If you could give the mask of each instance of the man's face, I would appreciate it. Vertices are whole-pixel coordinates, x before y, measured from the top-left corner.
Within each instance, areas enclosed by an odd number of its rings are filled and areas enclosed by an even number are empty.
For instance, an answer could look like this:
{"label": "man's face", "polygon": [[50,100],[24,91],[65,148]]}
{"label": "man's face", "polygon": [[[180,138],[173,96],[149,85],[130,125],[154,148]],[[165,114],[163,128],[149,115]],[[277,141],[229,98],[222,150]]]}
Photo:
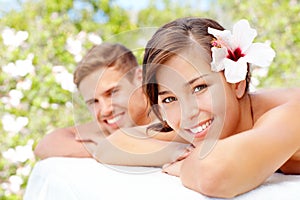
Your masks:
{"label": "man's face", "polygon": [[129,127],[144,124],[144,121],[147,114],[146,107],[146,101],[142,92],[141,85],[141,80],[138,80],[136,76],[131,81],[126,77],[124,72],[114,67],[108,67],[110,68],[103,67],[85,77],[80,84],[79,89],[90,111],[100,124],[111,133],[116,130],[123,127]]}

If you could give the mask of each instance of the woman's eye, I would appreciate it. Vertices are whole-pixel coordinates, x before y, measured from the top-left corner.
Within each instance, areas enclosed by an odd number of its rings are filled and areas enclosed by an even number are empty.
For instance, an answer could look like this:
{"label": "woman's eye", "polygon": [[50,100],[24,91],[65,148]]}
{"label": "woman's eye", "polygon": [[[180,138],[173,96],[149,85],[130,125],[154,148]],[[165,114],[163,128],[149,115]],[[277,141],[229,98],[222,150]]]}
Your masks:
{"label": "woman's eye", "polygon": [[177,100],[177,98],[175,97],[169,97],[165,98],[161,101],[164,103],[170,103]]}
{"label": "woman's eye", "polygon": [[202,85],[197,85],[195,88],[194,86],[193,93],[196,93],[208,87],[206,86],[208,85],[204,84]]}

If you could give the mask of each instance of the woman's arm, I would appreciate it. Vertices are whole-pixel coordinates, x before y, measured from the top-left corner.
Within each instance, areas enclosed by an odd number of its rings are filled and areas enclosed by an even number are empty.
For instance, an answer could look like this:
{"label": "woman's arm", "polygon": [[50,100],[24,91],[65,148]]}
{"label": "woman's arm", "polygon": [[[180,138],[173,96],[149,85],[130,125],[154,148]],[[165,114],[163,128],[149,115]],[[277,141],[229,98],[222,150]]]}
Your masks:
{"label": "woman's arm", "polygon": [[283,173],[288,174],[300,174],[300,150],[298,150],[296,154],[294,154],[283,166],[282,165],[280,169]]}
{"label": "woman's arm", "polygon": [[58,129],[47,135],[39,142],[35,150],[35,155],[43,159],[56,156],[71,157],[93,157],[100,162],[108,164],[130,165],[137,166],[161,166],[166,163],[174,161],[188,150],[185,149],[188,145],[184,143],[180,143],[180,141],[185,142],[173,132],[165,133],[152,133],[149,137],[146,133],[146,126],[142,127],[126,128],[121,129],[108,136],[100,133],[100,129],[95,122],[78,126],[60,129]]}
{"label": "woman's arm", "polygon": [[199,192],[209,196],[220,197],[232,197],[250,190],[260,185],[267,178],[280,167],[294,154],[300,149],[300,106],[298,101],[291,101],[267,112],[257,121],[253,129],[235,135],[219,141],[208,156],[201,160],[199,157],[201,146],[198,146],[184,162],[181,167],[180,177],[185,186]]}
{"label": "woman's arm", "polygon": [[[161,135],[156,135],[149,136],[145,134],[146,130],[146,127],[134,127],[130,128],[126,128],[120,129],[104,139],[97,141],[92,138],[85,138],[84,140],[94,141],[93,143],[89,142],[85,143],[95,159],[102,163],[111,164],[134,166],[161,166],[167,163],[172,162],[180,158],[180,156],[185,154],[191,149],[187,148],[190,145],[185,141],[178,139],[174,133],[162,133],[158,133]],[[166,138],[162,135],[166,134]],[[169,141],[166,139],[170,139]]]}

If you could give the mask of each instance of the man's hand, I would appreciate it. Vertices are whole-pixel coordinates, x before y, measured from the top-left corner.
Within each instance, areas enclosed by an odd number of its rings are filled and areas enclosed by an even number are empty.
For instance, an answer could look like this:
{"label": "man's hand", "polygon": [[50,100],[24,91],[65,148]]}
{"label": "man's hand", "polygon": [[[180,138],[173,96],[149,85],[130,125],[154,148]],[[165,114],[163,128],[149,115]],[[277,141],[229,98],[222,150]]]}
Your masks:
{"label": "man's hand", "polygon": [[[50,157],[91,157],[91,148],[100,140],[96,139],[101,136],[104,137],[104,133],[101,133],[101,128],[97,122],[90,122],[85,124],[64,128],[57,129],[48,134],[42,139],[39,142],[34,151],[35,155],[40,158],[43,159]],[[86,141],[87,146],[82,145],[86,143],[77,142],[80,141]]]}
{"label": "man's hand", "polygon": [[100,128],[96,122],[89,124],[90,125],[84,128],[86,129],[78,128],[76,132],[75,139],[76,141],[82,143],[88,152],[92,155],[93,155],[99,143],[108,135],[110,134],[108,132],[98,130],[100,129]]}

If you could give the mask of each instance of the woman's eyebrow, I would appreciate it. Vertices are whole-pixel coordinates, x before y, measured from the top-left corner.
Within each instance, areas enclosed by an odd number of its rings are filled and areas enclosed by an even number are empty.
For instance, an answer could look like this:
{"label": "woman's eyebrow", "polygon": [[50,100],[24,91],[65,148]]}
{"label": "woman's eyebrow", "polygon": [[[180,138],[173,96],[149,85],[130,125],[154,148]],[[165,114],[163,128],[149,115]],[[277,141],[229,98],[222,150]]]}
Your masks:
{"label": "woman's eyebrow", "polygon": [[[208,74],[204,74],[202,75],[201,75],[193,79],[186,83],[187,86],[189,86],[195,82],[196,81],[204,77],[210,75]],[[159,92],[158,91],[158,95],[165,95],[173,93],[172,92],[168,90],[163,90]]]}
{"label": "woman's eyebrow", "polygon": [[186,84],[186,85],[190,85],[194,83],[196,81],[204,77],[210,75],[208,74],[205,74],[201,75],[191,80],[187,83]]}
{"label": "woman's eyebrow", "polygon": [[158,91],[158,95],[164,95],[172,93],[171,92],[167,90],[164,90],[159,92]]}

